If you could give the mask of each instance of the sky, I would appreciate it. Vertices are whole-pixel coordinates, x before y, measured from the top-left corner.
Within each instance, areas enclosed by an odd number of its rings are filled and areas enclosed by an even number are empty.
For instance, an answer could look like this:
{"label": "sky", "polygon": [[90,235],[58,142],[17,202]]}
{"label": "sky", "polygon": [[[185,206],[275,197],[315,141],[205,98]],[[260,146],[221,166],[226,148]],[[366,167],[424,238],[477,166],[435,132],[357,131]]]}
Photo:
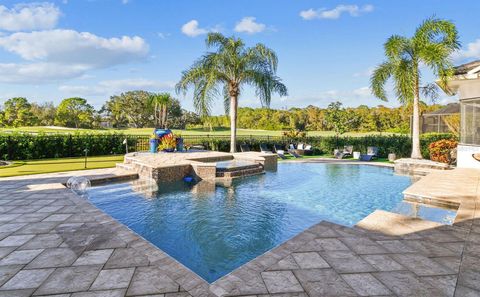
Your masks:
{"label": "sky", "polygon": [[[109,97],[126,91],[139,89],[155,92],[170,92],[178,98],[185,109],[193,110],[192,95],[175,94],[174,85],[180,78],[181,73],[206,51],[205,38],[208,31],[243,38],[248,46],[263,43],[274,50],[279,58],[278,74],[290,92],[287,97],[273,96],[271,108],[304,107],[310,105],[324,107],[333,101],[340,101],[346,106],[375,105],[399,106],[394,96],[386,103],[372,96],[369,89],[369,77],[374,67],[384,61],[383,44],[392,34],[411,36],[419,24],[428,17],[434,16],[454,21],[459,32],[462,48],[453,58],[455,65],[480,58],[480,19],[472,16],[472,12],[480,10],[480,1],[472,0],[447,1],[443,0],[336,1],[318,0],[247,0],[235,1],[213,0],[64,0],[39,2],[0,0],[0,105],[9,98],[18,96],[27,97],[30,101],[59,103],[65,97],[84,97],[95,107],[100,108]],[[240,99],[240,106],[261,107],[260,102],[252,90],[246,87]],[[422,77],[425,83],[434,81],[432,74],[424,68]],[[213,109],[214,114],[223,113],[223,104],[219,98]],[[444,95],[438,100],[445,104],[456,99]]]}

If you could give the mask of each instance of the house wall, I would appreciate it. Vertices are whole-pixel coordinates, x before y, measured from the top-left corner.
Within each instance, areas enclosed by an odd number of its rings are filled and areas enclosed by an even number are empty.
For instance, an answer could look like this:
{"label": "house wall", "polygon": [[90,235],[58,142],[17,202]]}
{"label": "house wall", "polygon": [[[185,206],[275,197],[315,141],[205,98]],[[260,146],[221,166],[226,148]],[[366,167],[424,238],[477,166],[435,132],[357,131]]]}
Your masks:
{"label": "house wall", "polygon": [[[466,144],[459,144],[457,150],[457,167],[462,168],[476,168],[480,169],[480,162],[474,159],[472,155],[480,152],[480,145]],[[460,101],[467,99],[480,97],[480,77],[475,79],[468,79],[460,81],[458,80],[452,82],[452,88],[457,91]]]}

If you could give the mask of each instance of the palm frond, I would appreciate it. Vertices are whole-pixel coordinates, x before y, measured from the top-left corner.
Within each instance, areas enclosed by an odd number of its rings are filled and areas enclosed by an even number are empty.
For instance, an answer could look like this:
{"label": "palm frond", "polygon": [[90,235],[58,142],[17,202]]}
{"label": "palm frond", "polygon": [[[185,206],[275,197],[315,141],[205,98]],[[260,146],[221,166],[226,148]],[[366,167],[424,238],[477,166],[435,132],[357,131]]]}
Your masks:
{"label": "palm frond", "polygon": [[376,97],[384,101],[388,101],[385,89],[385,85],[389,78],[393,75],[394,67],[393,63],[389,62],[384,62],[375,68],[371,76],[370,81],[370,89],[372,90],[372,94]]}

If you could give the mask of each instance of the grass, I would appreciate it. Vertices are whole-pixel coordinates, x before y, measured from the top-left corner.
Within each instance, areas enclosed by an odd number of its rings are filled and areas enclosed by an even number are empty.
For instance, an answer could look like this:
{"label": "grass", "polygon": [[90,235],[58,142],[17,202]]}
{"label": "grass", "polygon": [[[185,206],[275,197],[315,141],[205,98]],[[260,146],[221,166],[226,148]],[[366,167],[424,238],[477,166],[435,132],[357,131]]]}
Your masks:
{"label": "grass", "polygon": [[[134,135],[149,135],[153,132],[153,128],[139,128],[117,129],[78,129],[58,127],[44,127],[41,126],[37,127],[28,127],[6,128],[0,128],[0,133],[24,132],[33,133],[56,133],[60,134],[69,133],[119,133]],[[213,131],[197,128],[198,129],[180,130],[173,129],[174,134],[191,135],[230,135],[230,130],[227,128],[218,128]],[[282,136],[282,131],[247,129],[237,129],[237,135],[272,136]],[[333,136],[335,132],[329,131],[308,131],[307,136]],[[350,132],[343,135],[348,136],[362,136],[376,134],[381,134],[381,132]],[[392,133],[387,133],[383,132],[383,134],[394,134]]]}
{"label": "grass", "polygon": [[[115,155],[111,156],[100,156],[88,157],[87,162],[87,169],[84,165],[84,157],[72,158],[46,159],[42,160],[17,161],[10,165],[0,167],[0,177],[5,177],[29,175],[46,173],[50,173],[81,170],[90,169],[108,168],[115,167],[115,164],[123,162],[123,155]],[[321,158],[333,158],[333,156],[328,154],[321,155],[303,156],[302,159]],[[390,163],[387,158],[380,158],[372,162]],[[290,155],[286,155],[287,159],[280,161],[299,160]]]}
{"label": "grass", "polygon": [[84,165],[84,157],[74,158],[46,159],[42,160],[18,161],[8,166],[4,166],[0,167],[0,177],[19,176],[45,173],[49,173],[90,169],[106,168],[115,167],[115,163],[123,162],[123,155],[116,155],[112,156],[102,156],[88,157],[87,168]]}

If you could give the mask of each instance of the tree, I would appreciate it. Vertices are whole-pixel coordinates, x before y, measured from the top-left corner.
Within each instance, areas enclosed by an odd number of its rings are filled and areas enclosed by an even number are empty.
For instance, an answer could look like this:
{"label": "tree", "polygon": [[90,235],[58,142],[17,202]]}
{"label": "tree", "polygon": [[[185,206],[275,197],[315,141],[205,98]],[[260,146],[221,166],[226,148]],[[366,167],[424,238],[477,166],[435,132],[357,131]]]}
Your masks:
{"label": "tree", "polygon": [[55,118],[56,114],[56,108],[52,102],[46,102],[41,104],[33,103],[31,105],[31,110],[32,114],[36,117],[36,122],[33,124],[37,125],[44,126],[49,126],[54,125]]}
{"label": "tree", "polygon": [[393,78],[395,95],[403,105],[413,105],[412,128],[412,149],[411,158],[422,159],[420,148],[420,129],[419,125],[420,109],[420,93],[427,95],[431,94],[432,85],[422,86],[420,67],[424,65],[433,71],[438,78],[441,85],[446,88],[448,79],[453,75],[453,67],[449,56],[460,47],[457,30],[454,24],[445,20],[431,18],[424,21],[416,30],[412,38],[395,35],[391,36],[384,45],[386,61],[376,67],[371,77],[371,87],[373,95],[387,102],[385,84],[389,79]]}
{"label": "tree", "polygon": [[9,99],[5,102],[4,107],[4,116],[3,114],[5,126],[15,127],[22,126],[31,126],[35,120],[35,116],[31,113],[31,105],[26,98],[22,97],[17,97]]}
{"label": "tree", "polygon": [[272,93],[277,93],[281,96],[287,96],[287,88],[276,74],[278,61],[277,56],[274,51],[260,43],[248,49],[241,39],[233,37],[228,38],[219,33],[209,33],[206,42],[207,48],[215,47],[216,51],[207,53],[195,62],[191,68],[183,72],[181,79],[176,86],[177,92],[183,91],[185,95],[189,87],[194,87],[193,97],[195,109],[203,116],[209,115],[212,101],[219,93],[219,88],[222,87],[225,110],[230,112],[231,145],[230,152],[236,152],[236,133],[238,100],[243,86],[248,85],[254,87],[263,106],[269,107]]}
{"label": "tree", "polygon": [[132,127],[139,128],[152,124],[152,109],[149,104],[150,93],[145,91],[138,90],[136,91],[128,91],[119,95],[111,96],[109,101],[104,106],[101,110],[106,111],[108,116],[113,123],[114,127],[121,127],[125,125],[134,126]]}
{"label": "tree", "polygon": [[151,94],[148,101],[149,107],[153,108],[155,123],[157,126],[165,129],[167,128],[168,114],[168,106],[172,104],[173,98],[169,93],[160,93],[156,94]]}
{"label": "tree", "polygon": [[91,105],[87,103],[87,100],[82,98],[75,97],[65,99],[61,102],[57,109],[55,120],[55,124],[62,126],[80,128],[91,128],[93,125],[95,109]]}
{"label": "tree", "polygon": [[338,102],[333,102],[329,104],[325,112],[325,120],[335,133],[337,137],[342,134],[348,131],[348,118],[347,113],[343,107],[342,108],[342,103],[337,101]]}

